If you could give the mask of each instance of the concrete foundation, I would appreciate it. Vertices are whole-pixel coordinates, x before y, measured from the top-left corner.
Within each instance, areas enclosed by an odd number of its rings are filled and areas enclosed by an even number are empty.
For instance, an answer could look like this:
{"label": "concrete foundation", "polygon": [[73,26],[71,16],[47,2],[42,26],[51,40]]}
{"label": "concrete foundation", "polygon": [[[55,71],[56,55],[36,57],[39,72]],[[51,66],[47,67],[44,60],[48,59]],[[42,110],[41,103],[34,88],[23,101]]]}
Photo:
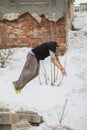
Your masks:
{"label": "concrete foundation", "polygon": [[43,121],[42,116],[39,116],[38,113],[31,111],[18,111],[14,113],[10,112],[10,110],[6,108],[0,108],[0,130],[29,130],[29,128],[33,125],[31,124],[35,125],[39,125]]}
{"label": "concrete foundation", "polygon": [[0,112],[0,124],[7,125],[8,123],[8,125],[12,124],[16,124],[18,122],[18,118],[17,114],[12,113],[8,112]]}

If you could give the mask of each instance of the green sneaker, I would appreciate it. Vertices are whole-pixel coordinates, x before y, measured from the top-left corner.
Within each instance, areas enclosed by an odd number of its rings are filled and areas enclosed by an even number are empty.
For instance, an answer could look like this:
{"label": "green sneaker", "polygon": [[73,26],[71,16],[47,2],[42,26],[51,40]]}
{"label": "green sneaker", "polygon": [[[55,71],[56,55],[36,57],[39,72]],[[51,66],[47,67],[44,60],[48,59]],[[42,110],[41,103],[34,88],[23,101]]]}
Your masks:
{"label": "green sneaker", "polygon": [[20,94],[21,93],[21,89],[20,88],[16,88],[16,82],[13,82],[14,88],[16,94]]}
{"label": "green sneaker", "polygon": [[15,91],[16,94],[20,94],[21,93],[21,89],[16,89],[15,85],[14,87]]}

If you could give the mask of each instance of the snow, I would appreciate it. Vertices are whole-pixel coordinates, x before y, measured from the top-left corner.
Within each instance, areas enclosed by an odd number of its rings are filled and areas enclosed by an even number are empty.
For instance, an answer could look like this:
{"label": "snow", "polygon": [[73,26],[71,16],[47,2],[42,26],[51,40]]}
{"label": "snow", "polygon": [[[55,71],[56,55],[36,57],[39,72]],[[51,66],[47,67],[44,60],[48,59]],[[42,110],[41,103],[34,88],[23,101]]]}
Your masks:
{"label": "snow", "polygon": [[[60,72],[58,72],[59,74],[58,79],[55,86],[50,85],[50,81],[49,79],[48,84],[45,84],[45,80],[41,72],[40,71],[40,76],[42,84],[41,86],[38,77],[33,80],[27,84],[20,94],[16,94],[13,87],[12,82],[18,79],[19,76],[23,66],[25,62],[26,56],[30,48],[18,48],[11,50],[13,51],[13,55],[11,55],[9,63],[5,68],[0,68],[0,106],[6,106],[12,110],[13,111],[15,111],[21,109],[28,110],[32,110],[38,112],[44,119],[44,123],[42,124],[38,127],[32,127],[31,130],[51,130],[58,125],[59,122],[61,117],[60,113],[62,110],[64,106],[66,101],[67,101],[66,108],[65,107],[64,117],[61,124],[69,127],[75,130],[86,130],[87,128],[87,13],[75,13],[75,17],[73,22],[73,26],[79,30],[75,31],[71,31],[70,29],[68,36],[68,49],[66,54],[64,57],[60,57],[60,59],[62,63],[65,67],[67,72],[67,76],[62,79],[64,80],[61,80],[62,76],[61,76]],[[50,80],[50,62],[48,62],[51,58],[47,58],[44,62],[46,70],[47,70],[47,76]],[[60,86],[56,85],[61,81]]]}

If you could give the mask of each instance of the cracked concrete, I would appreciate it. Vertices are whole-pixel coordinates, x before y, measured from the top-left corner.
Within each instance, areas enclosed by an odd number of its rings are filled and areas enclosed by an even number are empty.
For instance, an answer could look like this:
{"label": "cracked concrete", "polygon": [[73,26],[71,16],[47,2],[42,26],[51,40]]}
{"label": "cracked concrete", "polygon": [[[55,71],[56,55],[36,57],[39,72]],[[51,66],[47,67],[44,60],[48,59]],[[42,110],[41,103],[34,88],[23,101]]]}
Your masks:
{"label": "cracked concrete", "polygon": [[66,0],[59,1],[61,0],[50,0],[46,1],[42,0],[34,0],[34,2],[31,2],[31,0],[23,1],[25,0],[0,0],[0,20],[6,19],[10,21],[13,20],[18,19],[20,15],[24,14],[24,13],[28,12],[39,22],[41,22],[41,17],[39,16],[44,14],[49,20],[51,20],[56,21],[64,16],[67,8],[67,1],[69,0],[64,1]]}

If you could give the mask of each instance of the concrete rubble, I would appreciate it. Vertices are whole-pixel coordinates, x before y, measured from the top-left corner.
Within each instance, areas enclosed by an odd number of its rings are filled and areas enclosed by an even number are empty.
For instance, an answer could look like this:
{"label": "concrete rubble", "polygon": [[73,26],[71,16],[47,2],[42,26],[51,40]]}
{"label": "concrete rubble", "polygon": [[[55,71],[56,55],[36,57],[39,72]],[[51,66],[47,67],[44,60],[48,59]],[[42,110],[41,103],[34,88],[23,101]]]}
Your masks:
{"label": "concrete rubble", "polygon": [[31,111],[17,111],[14,113],[10,112],[10,109],[4,108],[0,108],[0,130],[30,130],[28,129],[32,127],[32,125],[38,125],[43,122],[43,120],[42,116],[39,116],[38,113]]}

